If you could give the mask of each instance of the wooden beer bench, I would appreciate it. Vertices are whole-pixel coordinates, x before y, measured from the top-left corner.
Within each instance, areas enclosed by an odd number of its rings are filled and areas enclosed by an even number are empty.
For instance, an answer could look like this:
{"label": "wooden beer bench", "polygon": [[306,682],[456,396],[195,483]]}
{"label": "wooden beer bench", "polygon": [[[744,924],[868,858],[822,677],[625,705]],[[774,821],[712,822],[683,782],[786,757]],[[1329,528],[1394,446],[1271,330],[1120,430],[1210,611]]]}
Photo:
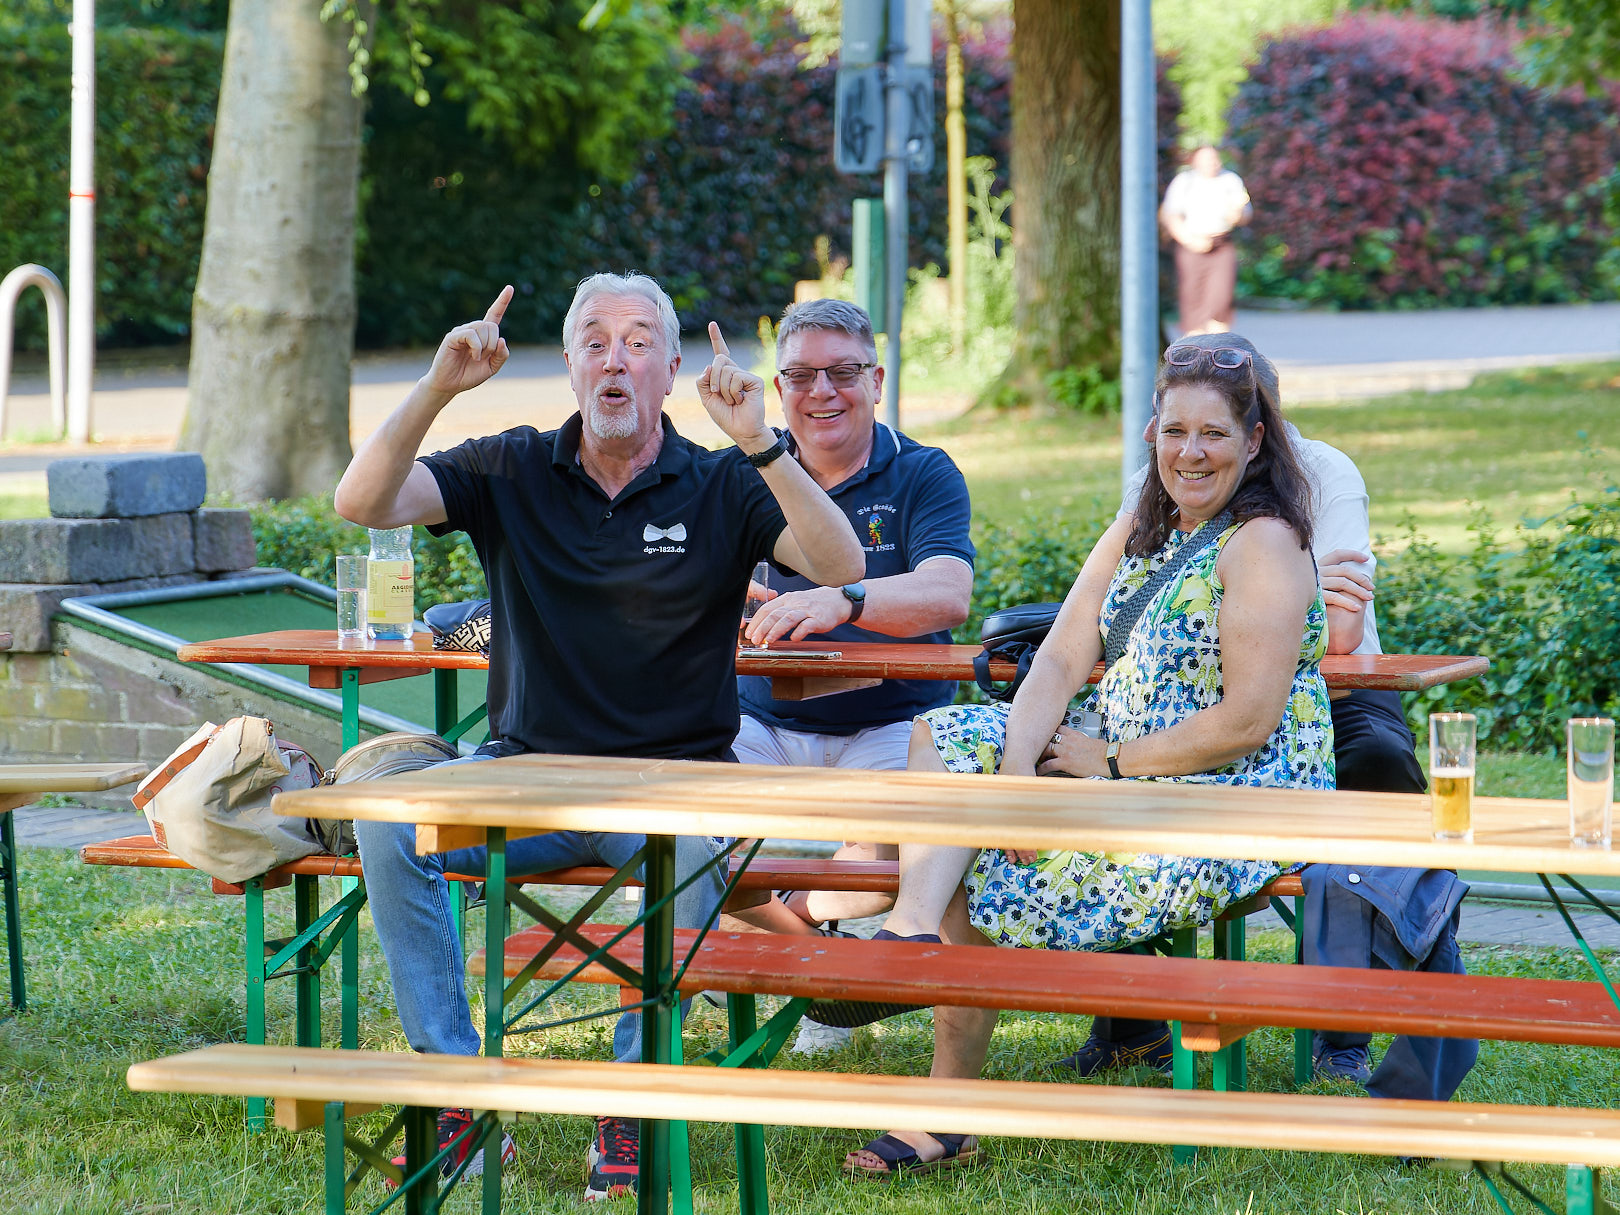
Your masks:
{"label": "wooden beer bench", "polygon": [[[1064,1084],[607,1063],[518,1058],[323,1051],[235,1044],[216,1046],[131,1066],[127,1084],[136,1091],[275,1096],[277,1121],[295,1129],[322,1126],[325,1140],[326,1213],[340,1215],[357,1176],[345,1173],[345,1115],[396,1104],[404,1107],[408,1193],[423,1210],[442,1194],[434,1154],[436,1111],[450,1104],[494,1112],[473,1125],[485,1143],[499,1142],[502,1115],[553,1114],[812,1127],[928,1126],[955,1133],[1037,1138],[1433,1157],[1469,1161],[1490,1181],[1501,1161],[1565,1164],[1570,1213],[1609,1210],[1599,1197],[1596,1168],[1620,1165],[1620,1111],[1598,1110]],[[762,1211],[763,1188],[750,1195],[751,1177],[739,1176],[741,1209]],[[486,1210],[499,1210],[499,1191],[486,1185]],[[498,1187],[499,1170],[484,1175]]]}

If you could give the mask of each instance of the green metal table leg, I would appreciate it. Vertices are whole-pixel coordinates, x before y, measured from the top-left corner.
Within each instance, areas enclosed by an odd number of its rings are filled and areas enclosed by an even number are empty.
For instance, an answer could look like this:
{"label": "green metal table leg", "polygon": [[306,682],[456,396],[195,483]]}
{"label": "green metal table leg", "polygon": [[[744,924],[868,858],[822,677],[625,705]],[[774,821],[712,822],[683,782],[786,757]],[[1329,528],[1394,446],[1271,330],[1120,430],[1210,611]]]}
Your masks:
{"label": "green metal table leg", "polygon": [[1600,1170],[1583,1165],[1571,1164],[1566,1169],[1566,1215],[1614,1215],[1617,1209],[1602,1198]]}
{"label": "green metal table leg", "polygon": [[[494,1058],[502,1056],[505,1019],[504,997],[505,975],[505,936],[507,920],[507,834],[504,828],[490,828],[487,832],[485,883],[485,940],[486,963],[485,996],[485,1056]],[[500,1215],[502,1166],[500,1147],[504,1130],[497,1125],[485,1151],[482,1196],[483,1215]]]}
{"label": "green metal table leg", "polygon": [[[1241,1039],[1214,1053],[1212,1085],[1218,1091],[1245,1091],[1247,1078],[1246,1059],[1246,1039]],[[1243,962],[1246,958],[1246,920],[1241,916],[1232,919],[1216,921],[1214,928],[1214,951],[1216,958]]]}
{"label": "green metal table leg", "polygon": [[[252,879],[245,884],[244,895],[245,930],[244,936],[246,1011],[246,1035],[249,1045],[263,1045],[266,1041],[265,893],[262,879]],[[265,1097],[249,1097],[248,1102],[248,1128],[250,1132],[262,1132],[267,1125]]]}
{"label": "green metal table leg", "polygon": [[[349,1050],[358,1049],[359,993],[359,926],[357,921],[345,930],[342,941],[340,959],[341,1007],[341,1046]],[[348,895],[359,888],[361,879],[349,877],[340,879],[340,895]]]}
{"label": "green metal table leg", "polygon": [[[1294,1029],[1294,1077],[1296,1086],[1303,1086],[1311,1082],[1314,1073],[1313,1054],[1314,1032],[1308,1029]],[[1294,961],[1296,965],[1304,965],[1304,911],[1305,901],[1303,896],[1295,896],[1294,901],[1294,917],[1292,926],[1294,934]]]}
{"label": "green metal table leg", "polygon": [[359,670],[355,668],[342,669],[340,686],[341,708],[342,747],[344,752],[357,745],[359,740]]}
{"label": "green metal table leg", "polygon": [[13,1008],[20,1012],[26,1008],[26,1000],[18,886],[17,857],[12,810],[8,809],[0,813],[0,881],[3,885],[4,909],[8,955],[10,997]]}
{"label": "green metal table leg", "polygon": [[[739,1215],[768,1215],[769,1206],[767,1193],[763,1126],[736,1124],[735,1132],[738,1177]],[[727,1001],[730,1050],[734,1052],[756,1032],[756,1001],[754,995],[730,994]],[[757,1057],[745,1066],[760,1066]]]}
{"label": "green metal table leg", "polygon": [[435,668],[434,673],[434,729],[441,736],[447,736],[458,724],[458,701],[457,670],[448,668]]}
{"label": "green metal table leg", "polygon": [[[409,1106],[404,1110],[405,1158],[404,1176],[413,1179],[437,1152],[436,1110],[425,1107]],[[437,1206],[437,1187],[431,1178],[424,1178],[420,1183],[405,1190],[405,1215],[425,1215]],[[498,1153],[486,1153],[486,1165],[492,1156],[497,1158],[496,1166],[498,1175]]]}
{"label": "green metal table leg", "polygon": [[[691,1171],[691,1161],[688,1125],[685,1121],[674,1121],[669,1123],[671,1193],[673,1215],[694,1215],[694,1192]],[[670,1060],[675,1065],[684,1065],[684,1055],[681,1037],[680,1018],[674,1019],[674,1029],[670,1043]]]}
{"label": "green metal table leg", "polygon": [[[314,964],[315,950],[311,945],[298,951],[295,976],[296,1040],[298,1046],[317,1047],[321,1046],[321,1022],[319,968]],[[295,932],[303,934],[319,914],[318,899],[318,880],[314,875],[298,874],[294,877]]]}
{"label": "green metal table leg", "polygon": [[[674,922],[673,901],[669,901],[648,916],[644,925],[643,999],[655,1001],[642,1010],[643,1062],[671,1063],[671,1025],[678,1032],[678,1009],[669,988],[674,972],[673,940]],[[668,1208],[670,1150],[668,1123],[644,1118],[641,1122],[638,1215],[665,1215]],[[655,907],[676,885],[674,840],[670,837],[648,836],[644,875],[646,906]]]}
{"label": "green metal table leg", "polygon": [[324,1161],[325,1215],[344,1215],[346,1203],[346,1177],[344,1143],[344,1102],[327,1102],[324,1108],[323,1132],[324,1136]]}
{"label": "green metal table leg", "polygon": [[[1181,1022],[1170,1021],[1172,1048],[1172,1068],[1173,1088],[1180,1090],[1198,1088],[1198,1055],[1184,1047],[1181,1038]],[[1172,956],[1197,958],[1197,929],[1183,928],[1172,931]],[[1194,1146],[1172,1145],[1172,1160],[1175,1165],[1189,1164],[1197,1158],[1198,1149]]]}

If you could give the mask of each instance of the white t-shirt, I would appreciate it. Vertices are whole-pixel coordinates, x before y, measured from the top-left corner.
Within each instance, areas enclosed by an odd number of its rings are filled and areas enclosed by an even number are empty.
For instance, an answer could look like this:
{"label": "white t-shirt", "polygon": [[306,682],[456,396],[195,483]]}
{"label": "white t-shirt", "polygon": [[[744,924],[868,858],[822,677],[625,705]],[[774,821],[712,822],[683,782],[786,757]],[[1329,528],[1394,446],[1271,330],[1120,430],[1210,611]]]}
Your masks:
{"label": "white t-shirt", "polygon": [[1172,179],[1164,198],[1163,209],[1180,216],[1192,234],[1214,238],[1224,235],[1232,229],[1231,215],[1249,205],[1250,199],[1240,177],[1234,172],[1225,169],[1211,177],[1190,168],[1181,171]]}
{"label": "white t-shirt", "polygon": [[[1284,423],[1312,485],[1313,554],[1319,562],[1327,553],[1343,548],[1364,554],[1368,576],[1375,576],[1377,562],[1370,545],[1369,499],[1363,478],[1350,458],[1327,443],[1302,437],[1292,423]],[[1360,654],[1382,654],[1373,602],[1365,604],[1362,643],[1352,652]],[[1136,472],[1128,485],[1117,518],[1131,513],[1146,475],[1146,466]]]}

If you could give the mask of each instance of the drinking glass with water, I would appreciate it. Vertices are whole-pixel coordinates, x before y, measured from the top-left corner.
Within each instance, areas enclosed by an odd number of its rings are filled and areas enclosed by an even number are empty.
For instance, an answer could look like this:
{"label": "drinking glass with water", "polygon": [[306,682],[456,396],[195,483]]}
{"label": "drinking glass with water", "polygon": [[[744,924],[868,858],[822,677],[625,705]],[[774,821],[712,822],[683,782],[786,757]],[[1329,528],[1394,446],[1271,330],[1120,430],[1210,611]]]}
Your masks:
{"label": "drinking glass with water", "polygon": [[340,641],[364,638],[366,629],[366,608],[367,556],[344,554],[336,556],[336,579],[338,634]]}
{"label": "drinking glass with water", "polygon": [[1571,839],[1575,846],[1607,848],[1611,842],[1614,771],[1614,720],[1607,718],[1575,718],[1568,721],[1568,793]]}

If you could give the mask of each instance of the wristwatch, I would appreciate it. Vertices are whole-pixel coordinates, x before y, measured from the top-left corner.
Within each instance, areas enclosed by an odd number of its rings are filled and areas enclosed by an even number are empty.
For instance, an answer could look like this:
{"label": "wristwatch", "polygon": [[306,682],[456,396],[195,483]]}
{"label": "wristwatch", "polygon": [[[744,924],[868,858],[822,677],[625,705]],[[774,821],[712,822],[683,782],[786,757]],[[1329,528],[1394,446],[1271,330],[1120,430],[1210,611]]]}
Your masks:
{"label": "wristwatch", "polygon": [[1108,743],[1105,753],[1111,779],[1122,779],[1122,774],[1118,766],[1117,760],[1122,744],[1118,739]]}
{"label": "wristwatch", "polygon": [[748,463],[756,469],[765,467],[787,452],[788,448],[786,438],[778,432],[776,442],[771,447],[755,453],[745,454]]}
{"label": "wristwatch", "polygon": [[858,582],[841,586],[840,590],[843,595],[851,604],[851,612],[846,623],[855,623],[861,616],[864,606],[866,595],[866,589],[863,583]]}

